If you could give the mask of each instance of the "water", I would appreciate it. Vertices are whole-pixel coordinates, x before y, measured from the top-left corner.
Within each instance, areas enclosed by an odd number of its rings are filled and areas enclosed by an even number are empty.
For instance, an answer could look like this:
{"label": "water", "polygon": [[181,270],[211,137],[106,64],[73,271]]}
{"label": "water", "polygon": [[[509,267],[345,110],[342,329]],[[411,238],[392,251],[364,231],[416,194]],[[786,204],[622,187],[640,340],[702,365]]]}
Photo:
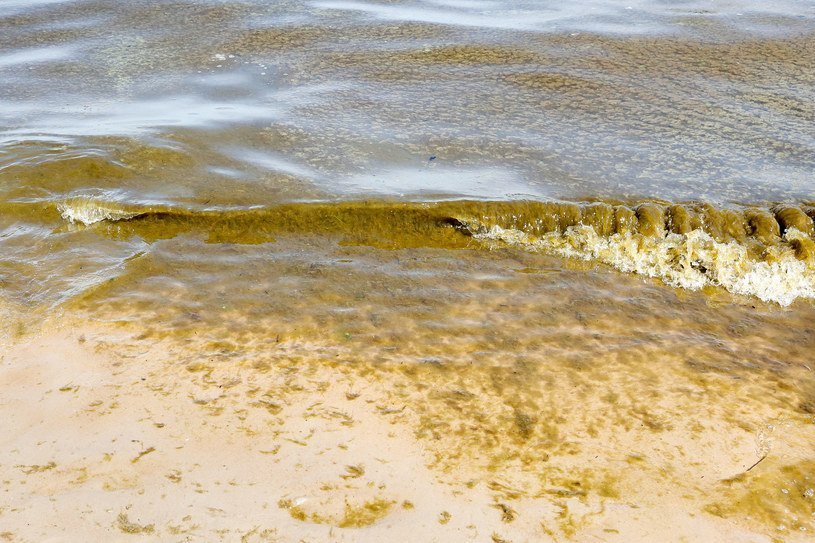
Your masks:
{"label": "water", "polygon": [[[716,3],[606,0],[576,3],[487,0],[314,1],[2,0],[0,4],[0,328],[7,346],[55,326],[129,337],[107,353],[112,357],[160,344],[166,357],[218,371],[273,358],[282,342],[303,367],[332,368],[378,384],[416,416],[405,423],[436,459],[436,469],[466,493],[468,479],[502,471],[524,498],[564,506],[609,507],[623,499],[656,511],[637,481],[640,469],[659,489],[682,487],[690,514],[733,519],[752,533],[791,541],[815,529],[811,438],[815,391],[810,354],[815,344],[815,5],[808,1]],[[770,422],[782,420],[786,434],[754,476],[741,464],[700,484],[677,457],[647,448],[654,439],[712,459],[717,435],[725,435],[742,454]],[[577,513],[561,515],[544,537],[614,537]],[[592,458],[597,446],[616,453],[633,446],[624,468]],[[783,486],[802,490],[787,500],[758,498]],[[293,518],[324,519],[289,507]],[[694,425],[698,404],[708,409]]]}

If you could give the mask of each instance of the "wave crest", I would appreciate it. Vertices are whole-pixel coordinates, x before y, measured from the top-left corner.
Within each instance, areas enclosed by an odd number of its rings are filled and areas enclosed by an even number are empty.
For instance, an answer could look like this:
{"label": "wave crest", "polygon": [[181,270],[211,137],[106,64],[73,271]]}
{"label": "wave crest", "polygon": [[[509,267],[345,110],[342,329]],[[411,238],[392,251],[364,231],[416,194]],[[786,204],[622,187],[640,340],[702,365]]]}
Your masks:
{"label": "wave crest", "polygon": [[493,226],[472,235],[477,239],[497,241],[521,248],[564,257],[600,262],[622,271],[658,278],[671,286],[694,290],[698,290],[707,286],[720,286],[732,293],[753,296],[787,306],[798,298],[815,298],[815,269],[811,258],[799,259],[796,253],[796,245],[812,241],[805,234],[791,227],[783,236],[784,244],[767,248],[762,255],[752,254],[748,245],[732,241],[724,243],[716,240],[700,228],[684,234],[671,233],[664,237],[652,237],[630,232],[601,236],[589,225],[570,226],[564,233],[552,232],[537,237],[516,229],[505,229],[499,226]]}
{"label": "wave crest", "polygon": [[129,210],[124,207],[120,207],[113,203],[104,203],[94,199],[86,198],[78,198],[66,202],[60,203],[57,208],[62,218],[66,220],[72,224],[81,223],[87,226],[104,221],[115,221],[131,219],[143,213],[135,210]]}
{"label": "wave crest", "polygon": [[718,208],[705,203],[669,204],[646,202],[631,206],[595,202],[585,203],[513,201],[509,202],[455,201],[429,203],[376,201],[372,202],[293,203],[267,207],[216,209],[182,208],[158,204],[133,205],[95,198],[74,198],[57,206],[62,219],[87,226],[104,221],[120,221],[118,232],[128,231],[149,241],[191,230],[207,232],[210,242],[257,243],[272,241],[278,233],[324,234],[342,236],[345,242],[393,249],[426,246],[457,248],[472,246],[467,237],[485,242],[506,244],[525,250],[603,263],[621,271],[659,278],[671,286],[694,290],[717,285],[735,294],[748,295],[787,306],[799,298],[815,299],[815,206],[778,205],[771,207]]}

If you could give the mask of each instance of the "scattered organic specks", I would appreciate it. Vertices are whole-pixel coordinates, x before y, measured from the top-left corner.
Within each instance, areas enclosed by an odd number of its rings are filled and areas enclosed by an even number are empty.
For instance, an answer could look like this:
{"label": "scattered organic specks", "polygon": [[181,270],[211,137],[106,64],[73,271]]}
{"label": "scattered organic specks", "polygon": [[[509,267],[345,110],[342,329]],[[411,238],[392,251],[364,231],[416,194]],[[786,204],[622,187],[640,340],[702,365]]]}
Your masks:
{"label": "scattered organic specks", "polygon": [[498,503],[492,505],[503,513],[501,518],[503,522],[509,523],[513,521],[517,518],[517,512],[512,508],[506,504],[502,503]]}
{"label": "scattered organic specks", "polygon": [[136,457],[130,460],[132,461],[130,462],[134,464],[138,462],[142,457],[155,451],[155,447],[150,447],[146,449],[139,452]]}
{"label": "scattered organic specks", "polygon": [[15,466],[27,475],[44,472],[55,468],[57,465],[55,462],[51,461],[44,465],[19,465]]}
{"label": "scattered organic specks", "polygon": [[143,525],[133,522],[131,522],[126,514],[122,512],[117,517],[116,524],[121,532],[131,534],[151,534],[155,532],[155,527],[153,524]]}
{"label": "scattered organic specks", "polygon": [[349,465],[345,466],[346,474],[339,476],[344,479],[349,479],[358,478],[364,475],[365,471],[364,466],[360,464],[361,465]]}

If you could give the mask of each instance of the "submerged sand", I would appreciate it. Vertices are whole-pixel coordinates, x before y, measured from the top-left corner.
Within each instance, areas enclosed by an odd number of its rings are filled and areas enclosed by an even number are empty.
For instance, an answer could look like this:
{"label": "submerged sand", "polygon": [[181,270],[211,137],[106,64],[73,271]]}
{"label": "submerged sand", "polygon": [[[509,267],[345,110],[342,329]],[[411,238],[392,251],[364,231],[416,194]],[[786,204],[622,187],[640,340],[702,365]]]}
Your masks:
{"label": "submerged sand", "polygon": [[7,339],[0,360],[2,442],[0,512],[0,537],[10,541],[462,541],[522,542],[527,541],[809,541],[815,525],[815,417],[797,404],[797,383],[784,390],[764,375],[707,375],[670,362],[636,375],[623,359],[608,359],[601,370],[607,391],[596,394],[594,368],[525,372],[521,366],[459,367],[434,360],[408,368],[397,362],[358,361],[349,347],[331,343],[272,337],[245,350],[205,348],[192,337],[183,342],[142,338],[119,326],[65,323]]}

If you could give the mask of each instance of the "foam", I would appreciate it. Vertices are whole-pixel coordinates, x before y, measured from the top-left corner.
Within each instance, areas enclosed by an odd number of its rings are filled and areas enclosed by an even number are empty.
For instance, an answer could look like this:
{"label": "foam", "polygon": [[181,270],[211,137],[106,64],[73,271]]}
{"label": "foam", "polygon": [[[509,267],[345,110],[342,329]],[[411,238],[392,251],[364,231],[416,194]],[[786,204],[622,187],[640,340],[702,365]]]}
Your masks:
{"label": "foam", "polygon": [[102,203],[94,199],[81,198],[62,203],[58,205],[58,210],[62,218],[73,224],[77,223],[81,223],[87,226],[104,221],[114,221],[130,219],[140,214],[138,211],[128,210],[121,208],[109,203]]}
{"label": "foam", "polygon": [[734,241],[718,242],[706,232],[697,229],[685,234],[670,233],[664,237],[653,237],[630,232],[616,233],[606,237],[598,235],[592,226],[578,225],[567,228],[563,233],[552,232],[536,237],[519,230],[493,226],[474,234],[474,238],[497,241],[525,249],[565,257],[593,261],[609,265],[621,271],[659,278],[669,285],[696,291],[707,286],[721,286],[731,293],[754,296],[762,300],[788,306],[798,298],[815,298],[815,268],[810,260],[801,260],[796,257],[793,241],[808,239],[806,235],[792,227],[783,236],[784,244],[767,248],[761,256],[752,255],[747,246]]}

